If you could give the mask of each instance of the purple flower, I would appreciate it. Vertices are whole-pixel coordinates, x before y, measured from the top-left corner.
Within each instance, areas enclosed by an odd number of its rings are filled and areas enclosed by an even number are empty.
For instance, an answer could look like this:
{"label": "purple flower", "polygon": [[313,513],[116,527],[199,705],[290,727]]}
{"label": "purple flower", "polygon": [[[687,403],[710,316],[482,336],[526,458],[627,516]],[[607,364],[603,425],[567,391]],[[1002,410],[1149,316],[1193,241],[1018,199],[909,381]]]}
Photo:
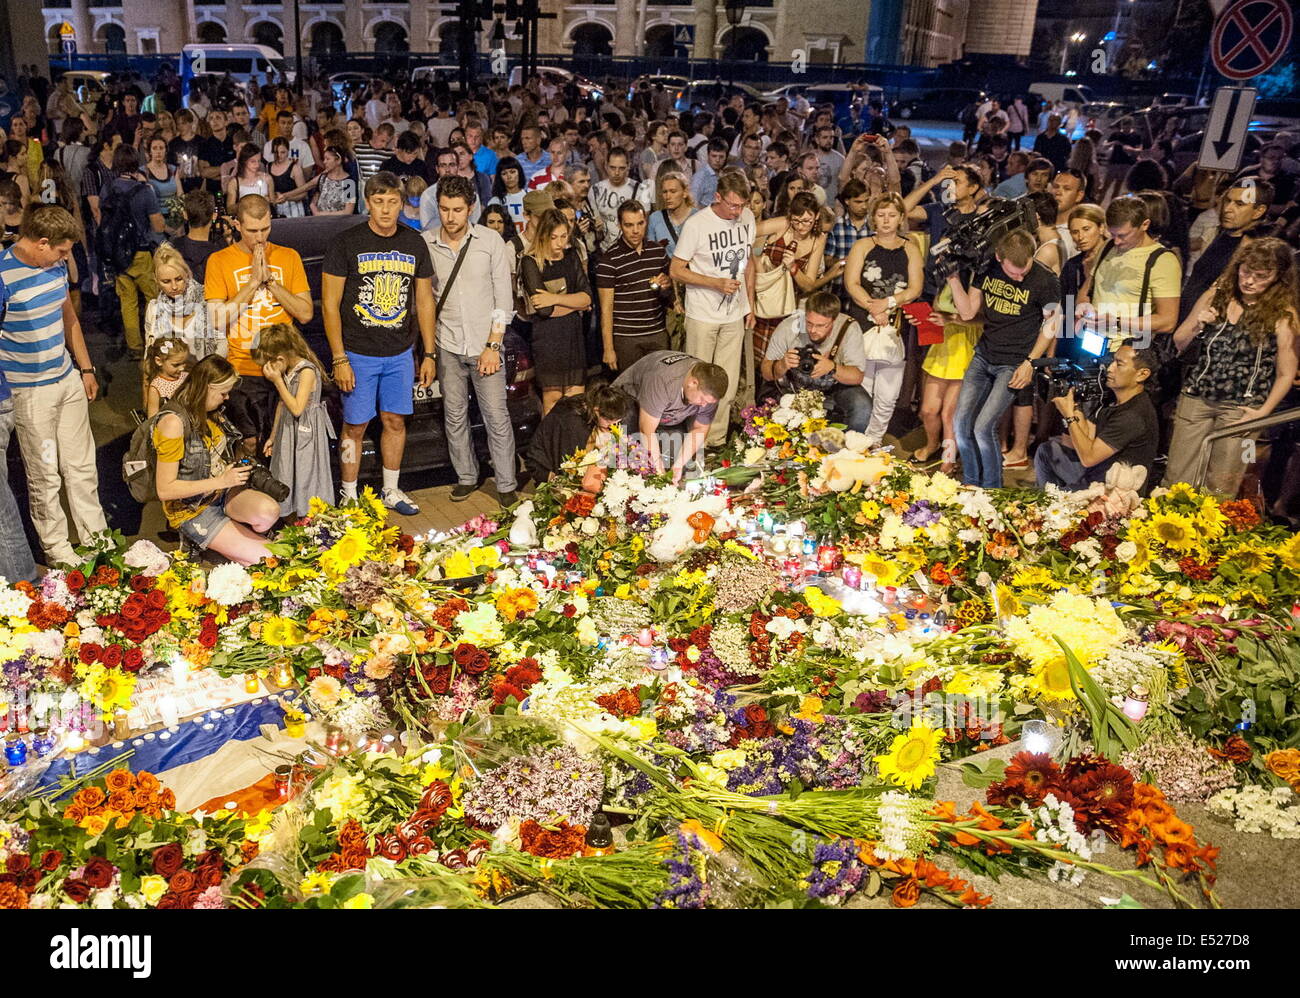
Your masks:
{"label": "purple flower", "polygon": [[938,522],[941,518],[941,513],[929,500],[920,500],[911,504],[903,515],[903,520],[906,525],[913,527],[925,527]]}
{"label": "purple flower", "polygon": [[852,703],[855,708],[864,713],[879,713],[888,709],[891,697],[889,691],[883,690],[871,690],[859,694]]}

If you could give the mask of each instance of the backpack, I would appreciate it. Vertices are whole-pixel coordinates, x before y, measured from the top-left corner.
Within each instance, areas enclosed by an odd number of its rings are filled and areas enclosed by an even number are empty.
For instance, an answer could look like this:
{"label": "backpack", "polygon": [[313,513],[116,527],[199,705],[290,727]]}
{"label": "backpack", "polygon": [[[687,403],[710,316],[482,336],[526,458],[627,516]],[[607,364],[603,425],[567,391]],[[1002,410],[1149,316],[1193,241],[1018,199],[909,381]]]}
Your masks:
{"label": "backpack", "polygon": [[148,186],[144,181],[134,183],[129,192],[114,188],[104,203],[101,214],[102,220],[96,236],[96,247],[100,259],[104,261],[108,269],[116,273],[122,273],[129,269],[137,252],[148,248],[148,244],[136,221],[131,205],[140,190]]}
{"label": "backpack", "polygon": [[133,432],[122,462],[123,478],[132,497],[143,504],[157,499],[155,474],[157,457],[153,442],[154,430],[163,416],[169,413],[177,413],[185,424],[188,420],[183,411],[164,406],[153,416],[142,421]]}

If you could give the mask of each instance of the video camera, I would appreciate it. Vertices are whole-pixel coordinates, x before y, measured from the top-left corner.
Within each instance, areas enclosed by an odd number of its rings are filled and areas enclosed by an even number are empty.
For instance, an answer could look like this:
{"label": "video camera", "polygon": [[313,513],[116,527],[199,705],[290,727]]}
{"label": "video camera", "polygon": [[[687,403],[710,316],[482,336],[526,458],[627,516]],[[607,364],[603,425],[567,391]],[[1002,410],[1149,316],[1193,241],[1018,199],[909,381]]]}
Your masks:
{"label": "video camera", "polygon": [[1074,391],[1076,404],[1089,421],[1093,421],[1103,405],[1107,403],[1110,391],[1106,384],[1106,370],[1109,362],[1103,359],[1082,362],[1070,359],[1046,357],[1030,361],[1034,371],[1034,381],[1039,398],[1045,403]]}
{"label": "video camera", "polygon": [[977,271],[985,268],[994,259],[996,245],[1005,234],[1015,229],[1025,229],[1031,233],[1037,231],[1037,214],[1030,201],[1024,198],[1018,199],[992,198],[986,211],[962,215],[954,206],[945,213],[949,226],[943,238],[934,245],[931,252],[933,264],[937,277],[941,281],[963,269]]}

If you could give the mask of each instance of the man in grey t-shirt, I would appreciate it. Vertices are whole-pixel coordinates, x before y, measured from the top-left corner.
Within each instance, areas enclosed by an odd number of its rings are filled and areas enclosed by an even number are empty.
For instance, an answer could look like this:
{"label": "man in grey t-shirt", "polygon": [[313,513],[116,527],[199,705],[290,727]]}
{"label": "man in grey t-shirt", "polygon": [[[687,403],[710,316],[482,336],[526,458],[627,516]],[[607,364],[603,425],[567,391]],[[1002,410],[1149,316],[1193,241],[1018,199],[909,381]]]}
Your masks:
{"label": "man in grey t-shirt", "polygon": [[[856,321],[841,312],[840,300],[836,294],[822,291],[809,295],[804,308],[785,318],[772,333],[761,366],[761,372],[770,394],[807,388],[824,392],[829,417],[844,422],[849,430],[865,431],[872,413],[872,398],[862,386],[866,361],[862,332]],[[807,346],[814,347],[816,359],[811,372],[796,371],[792,378],[789,372],[800,367],[800,351]]]}
{"label": "man in grey t-shirt", "polygon": [[728,375],[721,367],[676,351],[657,351],[646,355],[626,369],[613,384],[628,393],[636,403],[636,413],[629,411],[627,423],[630,431],[640,433],[646,445],[655,471],[665,471],[659,430],[661,426],[677,431],[662,442],[677,450],[681,432],[687,433],[671,466],[674,483],[679,482],[684,468],[701,448],[716,412],[719,399],[727,395]]}

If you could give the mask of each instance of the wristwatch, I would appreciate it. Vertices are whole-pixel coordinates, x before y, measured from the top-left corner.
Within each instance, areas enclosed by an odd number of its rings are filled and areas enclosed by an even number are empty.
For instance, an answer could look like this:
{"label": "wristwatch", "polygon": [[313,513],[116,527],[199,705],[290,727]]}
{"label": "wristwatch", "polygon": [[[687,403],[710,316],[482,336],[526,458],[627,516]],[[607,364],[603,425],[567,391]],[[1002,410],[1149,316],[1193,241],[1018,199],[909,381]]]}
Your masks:
{"label": "wristwatch", "polygon": [[85,375],[89,374],[92,375],[97,375],[97,368],[93,367],[79,369],[81,375]]}
{"label": "wristwatch", "polygon": [[1077,414],[1072,416],[1066,417],[1063,420],[1063,424],[1067,427],[1076,422],[1080,422],[1080,418]]}
{"label": "wristwatch", "polygon": [[490,341],[485,344],[485,349],[488,349],[500,352],[502,346],[502,342],[492,342]]}

